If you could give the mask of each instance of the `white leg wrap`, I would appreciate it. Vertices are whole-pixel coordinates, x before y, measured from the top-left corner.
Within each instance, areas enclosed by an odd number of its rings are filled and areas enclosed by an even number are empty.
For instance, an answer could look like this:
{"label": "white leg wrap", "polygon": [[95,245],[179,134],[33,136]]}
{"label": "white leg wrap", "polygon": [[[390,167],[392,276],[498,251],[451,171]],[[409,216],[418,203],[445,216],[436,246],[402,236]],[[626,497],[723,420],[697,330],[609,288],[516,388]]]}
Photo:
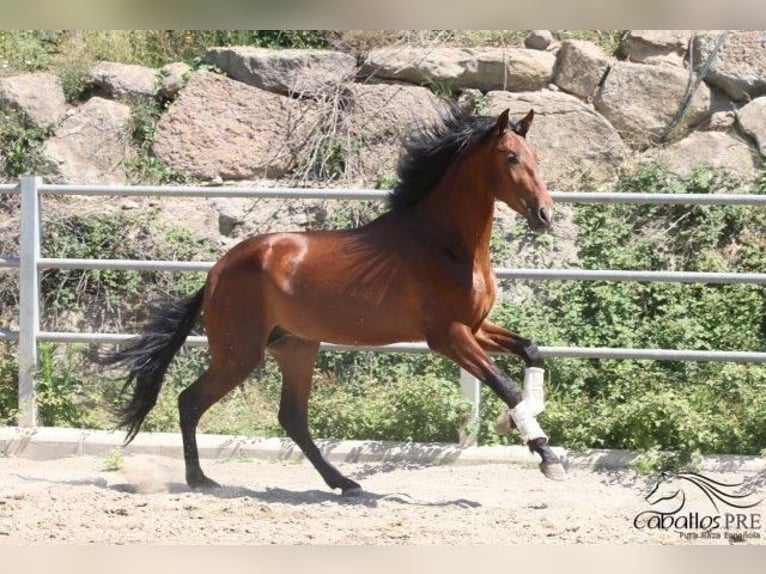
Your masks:
{"label": "white leg wrap", "polygon": [[534,416],[539,414],[545,409],[544,394],[544,369],[537,367],[529,367],[525,369],[522,393],[523,400],[527,403],[529,409]]}
{"label": "white leg wrap", "polygon": [[547,436],[536,420],[534,415],[524,399],[514,408],[509,411],[511,416],[525,443],[536,438],[548,438]]}
{"label": "white leg wrap", "polygon": [[525,442],[537,438],[548,438],[537,422],[535,417],[545,409],[544,394],[544,369],[537,367],[526,367],[524,374],[524,380],[522,390],[522,402],[513,410],[508,410],[497,419],[495,427],[496,432],[500,435],[509,433],[515,425]]}

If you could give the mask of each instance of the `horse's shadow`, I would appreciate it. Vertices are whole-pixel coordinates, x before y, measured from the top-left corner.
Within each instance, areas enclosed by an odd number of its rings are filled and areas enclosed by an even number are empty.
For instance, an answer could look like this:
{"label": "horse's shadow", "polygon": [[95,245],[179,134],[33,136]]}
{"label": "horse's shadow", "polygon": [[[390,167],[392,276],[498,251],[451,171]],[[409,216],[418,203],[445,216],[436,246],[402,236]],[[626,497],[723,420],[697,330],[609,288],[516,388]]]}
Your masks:
{"label": "horse's shadow", "polygon": [[[267,487],[262,490],[255,490],[245,487],[223,485],[217,488],[201,490],[193,490],[184,483],[166,483],[167,492],[177,494],[194,492],[221,499],[230,499],[249,498],[265,503],[274,503],[296,505],[312,505],[332,503],[340,505],[357,506],[364,506],[376,509],[382,501],[408,505],[430,507],[442,507],[457,506],[463,508],[475,508],[482,505],[477,502],[465,499],[459,499],[435,502],[416,499],[405,493],[377,493],[369,491],[363,491],[357,494],[346,496],[334,492],[314,489],[300,491],[274,487]],[[110,489],[128,493],[137,494],[139,490],[132,484],[114,484],[107,487]]]}
{"label": "horse's shadow", "polygon": [[350,474],[350,478],[357,480],[363,480],[369,477],[379,474],[383,474],[400,470],[417,470],[425,468],[431,465],[423,463],[416,463],[400,461],[386,461],[382,462],[368,463],[362,465],[360,469]]}
{"label": "horse's shadow", "polygon": [[455,506],[463,508],[473,508],[481,506],[478,502],[465,499],[458,499],[442,501],[428,501],[416,499],[405,493],[378,493],[366,491],[350,496],[346,496],[327,491],[318,490],[296,491],[280,488],[267,488],[262,491],[255,491],[247,489],[225,488],[211,491],[211,495],[226,498],[231,497],[227,490],[232,490],[241,493],[243,490],[249,493],[245,495],[252,497],[262,502],[290,504],[298,505],[332,503],[351,506],[364,506],[372,508],[378,507],[380,502],[391,502],[404,505],[431,507],[446,507]]}
{"label": "horse's shadow", "polygon": [[649,475],[643,475],[631,470],[597,469],[600,483],[606,486],[620,486],[632,490],[642,491],[653,485],[653,477]]}
{"label": "horse's shadow", "polygon": [[481,507],[480,503],[466,499],[439,501],[418,500],[405,493],[379,493],[363,491],[355,495],[345,496],[334,492],[313,489],[301,491],[270,487],[258,491],[246,487],[222,485],[216,488],[200,490],[193,490],[187,484],[179,482],[165,482],[151,492],[142,491],[137,485],[129,483],[111,483],[104,478],[69,480],[52,480],[16,474],[18,478],[29,481],[40,482],[78,487],[94,487],[129,494],[188,494],[195,493],[221,499],[231,499],[248,498],[265,503],[277,503],[295,505],[311,505],[332,503],[343,505],[377,508],[382,501],[408,505],[428,507],[446,507],[455,506],[463,508],[472,508]]}

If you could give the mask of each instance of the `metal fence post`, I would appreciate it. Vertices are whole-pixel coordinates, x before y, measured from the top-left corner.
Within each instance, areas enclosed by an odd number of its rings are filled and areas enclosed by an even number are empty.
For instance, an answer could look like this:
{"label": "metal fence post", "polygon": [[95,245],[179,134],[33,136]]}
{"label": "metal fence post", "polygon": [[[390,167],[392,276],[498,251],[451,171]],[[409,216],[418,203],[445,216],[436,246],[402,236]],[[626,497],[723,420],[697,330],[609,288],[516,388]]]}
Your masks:
{"label": "metal fence post", "polygon": [[459,437],[461,446],[475,446],[478,441],[478,435],[480,419],[480,394],[481,384],[479,380],[468,372],[461,368],[460,371],[460,380],[461,396],[470,402],[472,406],[469,419],[464,427],[460,430]]}
{"label": "metal fence post", "polygon": [[20,182],[21,208],[20,235],[19,290],[20,311],[19,317],[18,360],[18,404],[19,408],[18,425],[29,427],[37,425],[37,408],[35,394],[35,374],[37,367],[37,341],[40,328],[40,279],[38,267],[41,233],[40,202],[38,188],[42,178],[35,176],[24,176]]}

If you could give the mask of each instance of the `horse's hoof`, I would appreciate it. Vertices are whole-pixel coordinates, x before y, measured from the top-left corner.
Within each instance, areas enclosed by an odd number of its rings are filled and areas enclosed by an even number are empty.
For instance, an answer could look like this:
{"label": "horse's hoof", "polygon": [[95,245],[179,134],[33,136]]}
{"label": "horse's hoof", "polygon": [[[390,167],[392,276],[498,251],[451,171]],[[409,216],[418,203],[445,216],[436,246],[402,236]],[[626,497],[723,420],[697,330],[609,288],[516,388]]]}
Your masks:
{"label": "horse's hoof", "polygon": [[204,476],[203,477],[192,480],[187,479],[187,483],[190,488],[195,491],[200,491],[220,489],[222,485]]}
{"label": "horse's hoof", "polygon": [[343,489],[342,494],[340,494],[344,497],[356,497],[361,495],[365,492],[362,487],[358,485]]}
{"label": "horse's hoof", "polygon": [[566,480],[567,473],[563,465],[559,462],[552,463],[542,462],[540,465],[540,469],[543,474],[548,478],[552,480],[561,481]]}

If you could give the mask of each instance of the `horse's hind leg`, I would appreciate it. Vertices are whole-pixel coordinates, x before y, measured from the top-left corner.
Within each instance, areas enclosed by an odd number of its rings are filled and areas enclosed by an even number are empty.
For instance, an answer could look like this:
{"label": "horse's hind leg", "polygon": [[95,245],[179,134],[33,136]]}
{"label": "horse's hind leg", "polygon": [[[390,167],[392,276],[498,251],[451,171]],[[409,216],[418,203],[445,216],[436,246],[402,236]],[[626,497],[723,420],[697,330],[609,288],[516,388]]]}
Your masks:
{"label": "horse's hind leg", "polygon": [[183,444],[187,484],[194,489],[218,487],[217,483],[205,476],[200,465],[196,437],[196,428],[201,417],[208,409],[245,380],[248,375],[263,360],[263,350],[256,349],[245,359],[239,360],[235,357],[230,357],[225,360],[218,360],[214,357],[209,368],[191,385],[179,394],[178,405]]}
{"label": "horse's hind leg", "polygon": [[310,435],[308,427],[308,405],[315,359],[319,348],[319,344],[287,335],[270,345],[269,351],[278,363],[283,378],[281,396],[278,418],[280,423],[290,437],[299,447],[323,478],[331,489],[340,488],[345,496],[356,494],[362,490],[359,484],[344,476],[324,458]]}

